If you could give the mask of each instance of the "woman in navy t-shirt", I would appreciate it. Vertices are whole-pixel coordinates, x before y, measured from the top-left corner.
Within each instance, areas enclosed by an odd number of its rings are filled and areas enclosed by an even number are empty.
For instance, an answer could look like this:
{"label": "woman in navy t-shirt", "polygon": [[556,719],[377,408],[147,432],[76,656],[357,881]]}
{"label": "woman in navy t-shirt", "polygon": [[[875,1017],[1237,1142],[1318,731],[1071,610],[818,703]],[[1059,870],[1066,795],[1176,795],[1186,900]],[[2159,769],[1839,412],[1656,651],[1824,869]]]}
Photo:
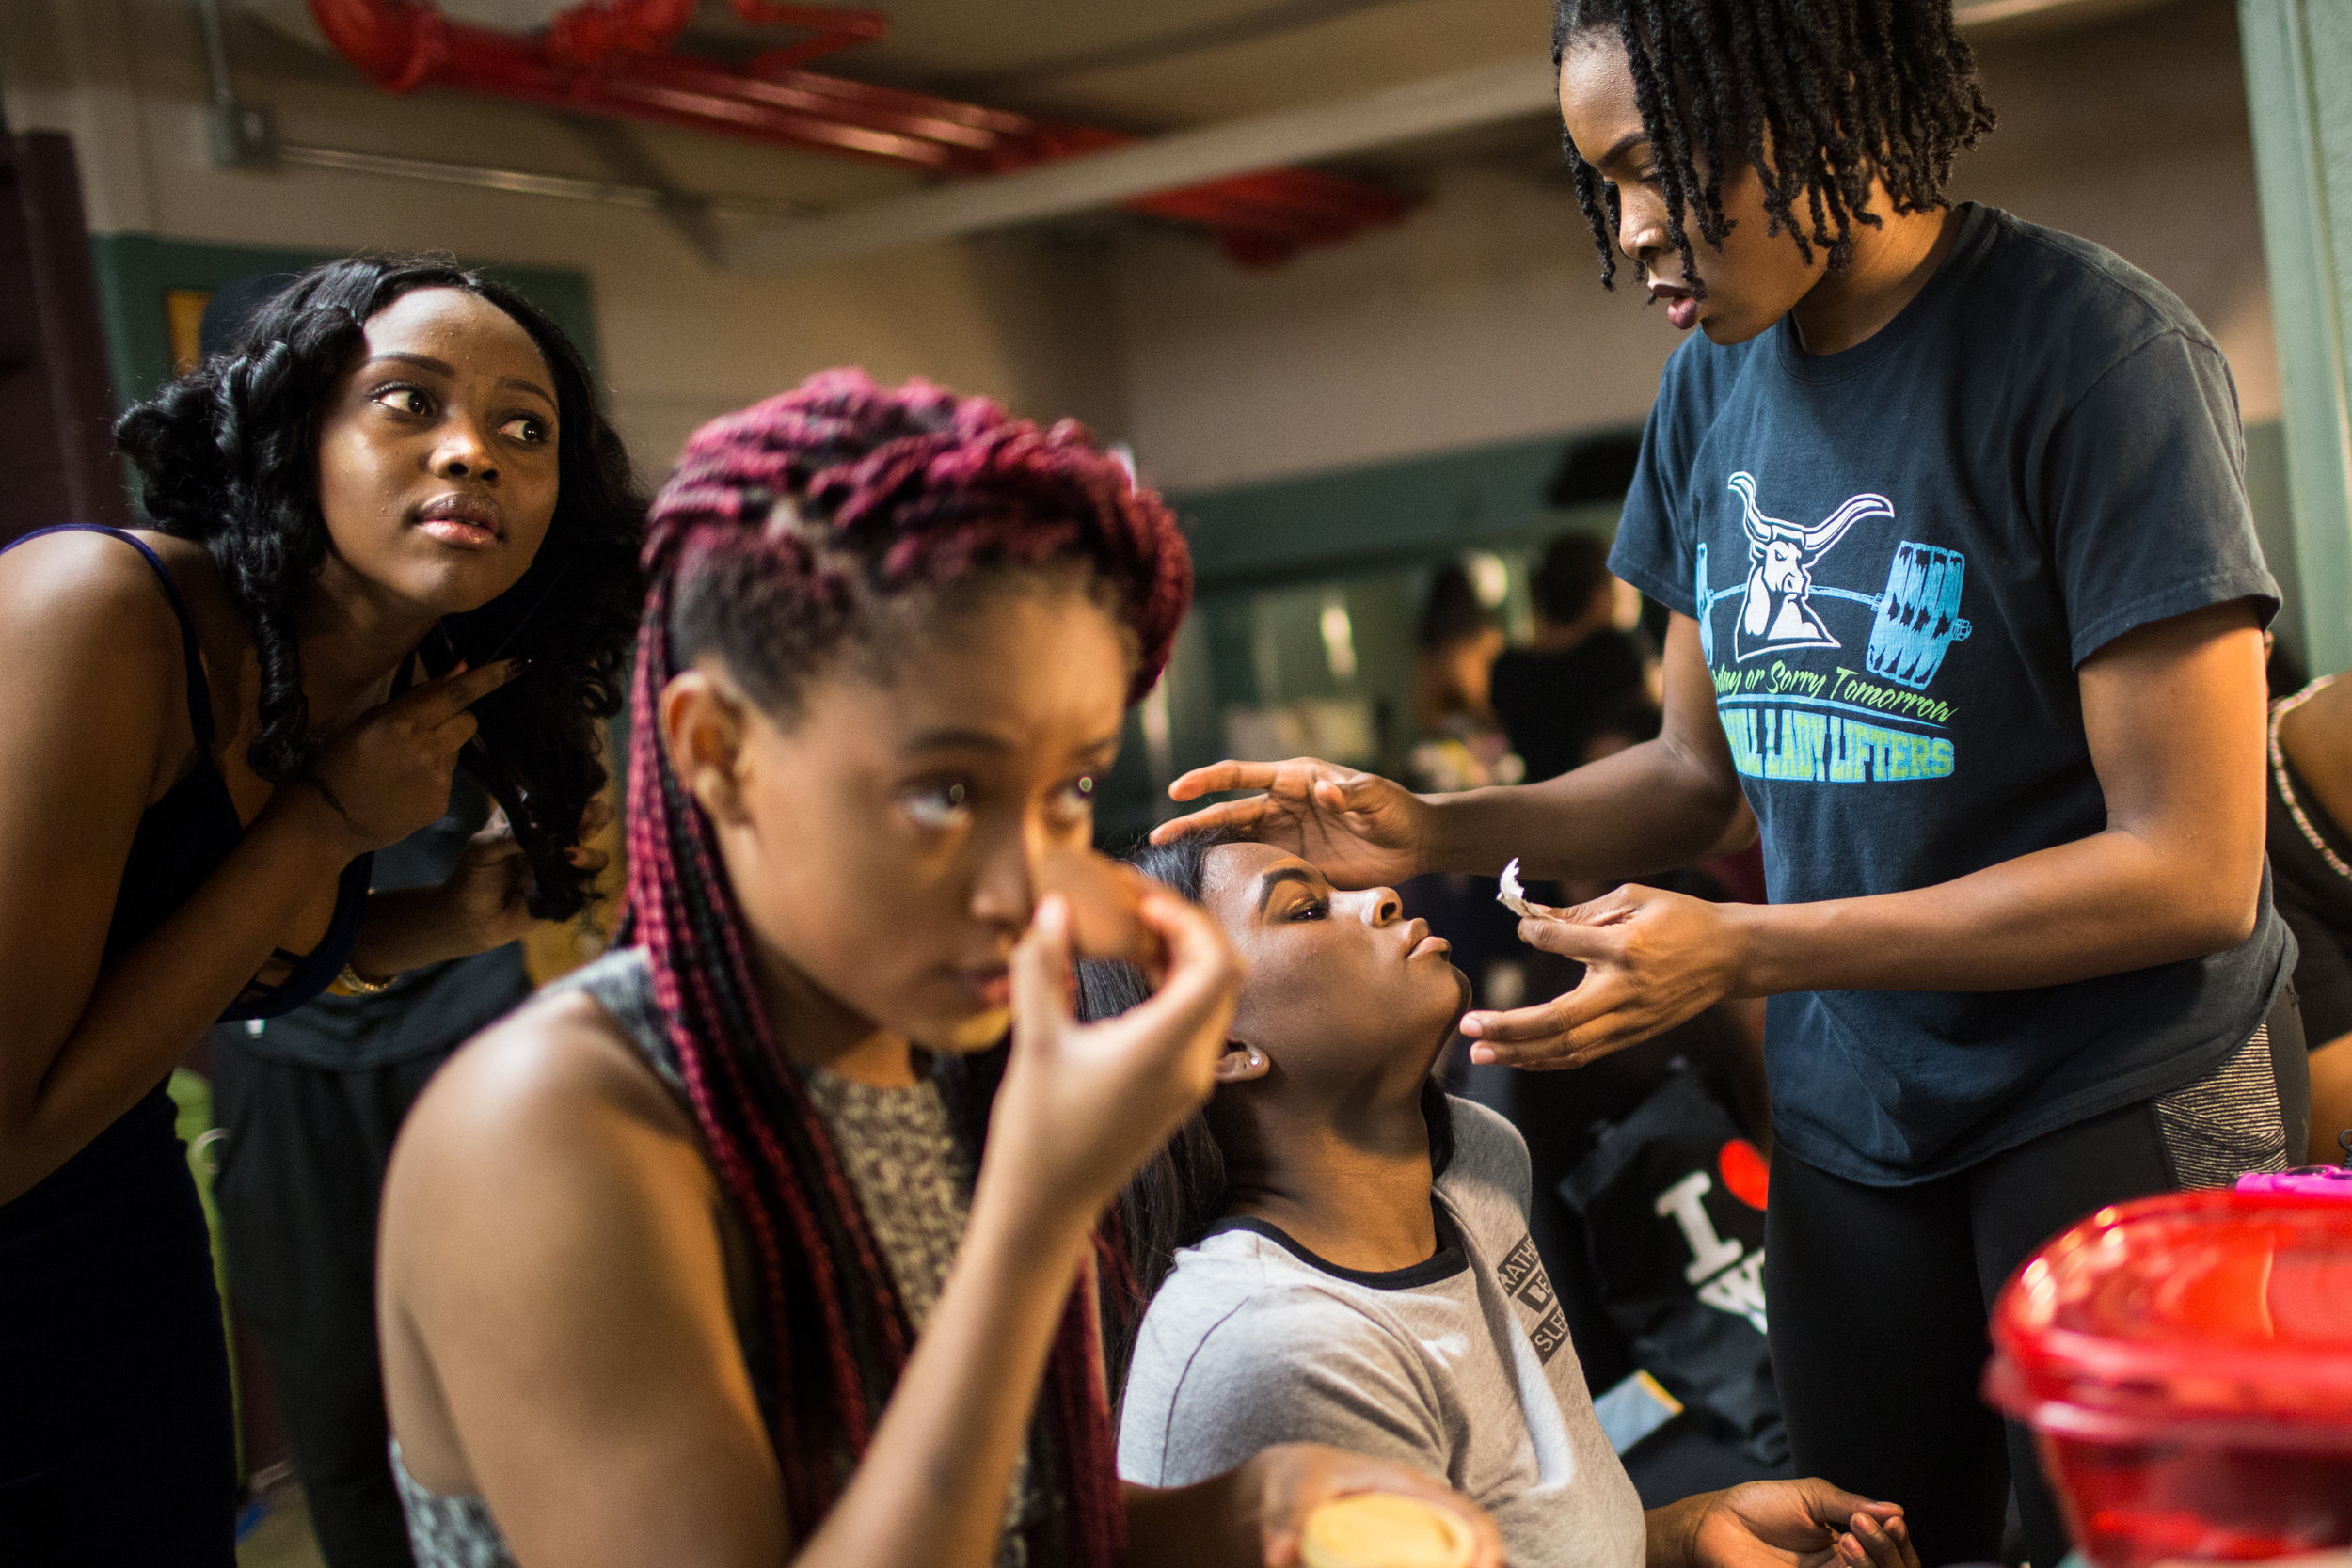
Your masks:
{"label": "woman in navy t-shirt", "polygon": [[[2294,947],[2271,904],[2264,858],[2264,625],[2278,604],[2250,525],[2234,387],[2214,341],[2163,287],[2097,245],[1942,196],[1952,159],[1993,123],[1946,0],[1799,5],[1796,0],[1561,0],[1555,37],[1570,165],[1609,278],[1620,249],[1678,329],[1700,329],[1668,363],[1611,564],[1671,610],[1662,736],[1540,785],[1420,800],[1384,781],[1319,763],[1223,764],[1179,780],[1175,795],[1263,789],[1162,831],[1224,823],[1298,847],[1349,886],[1440,870],[1585,879],[1654,873],[1725,847],[1743,793],[1759,824],[1773,903],[1721,906],[1636,886],[1523,923],[1525,940],[1589,965],[1578,989],[1547,1006],[1464,1020],[1479,1060],[1567,1068],[1656,1033],[1725,996],[1765,996],[1775,1147],[1766,1273],[1774,1358],[1798,1466],[1903,1503],[1925,1560],[1992,1560],[1999,1552],[2003,1442],[1977,1392],[1988,1299],[2040,1242],[2102,1204],[2181,1185],[2217,1185],[2301,1151],[2308,1084],[2289,979]],[[2033,1562],[2056,1563],[2067,1538],[2024,1432],[2005,1444]]]}

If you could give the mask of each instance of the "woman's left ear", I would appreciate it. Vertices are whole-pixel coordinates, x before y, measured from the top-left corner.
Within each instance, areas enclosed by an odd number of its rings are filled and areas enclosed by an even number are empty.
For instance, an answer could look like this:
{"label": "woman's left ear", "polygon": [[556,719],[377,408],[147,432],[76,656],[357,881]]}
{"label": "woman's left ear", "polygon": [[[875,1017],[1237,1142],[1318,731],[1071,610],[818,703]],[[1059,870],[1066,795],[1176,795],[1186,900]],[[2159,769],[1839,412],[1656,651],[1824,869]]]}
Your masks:
{"label": "woman's left ear", "polygon": [[1215,1079],[1219,1085],[1243,1082],[1263,1078],[1270,1069],[1270,1060],[1261,1049],[1237,1040],[1229,1040],[1226,1049],[1216,1065]]}

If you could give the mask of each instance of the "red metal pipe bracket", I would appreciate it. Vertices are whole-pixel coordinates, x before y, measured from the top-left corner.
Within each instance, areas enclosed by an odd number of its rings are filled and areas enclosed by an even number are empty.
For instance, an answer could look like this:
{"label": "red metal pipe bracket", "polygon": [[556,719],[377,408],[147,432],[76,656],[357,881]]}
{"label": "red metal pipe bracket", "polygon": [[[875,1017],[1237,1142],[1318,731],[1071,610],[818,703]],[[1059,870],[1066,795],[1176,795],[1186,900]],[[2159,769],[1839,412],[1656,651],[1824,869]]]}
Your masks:
{"label": "red metal pipe bracket", "polygon": [[[311,14],[331,44],[374,83],[395,92],[438,84],[573,112],[639,119],[739,135],[803,149],[882,160],[940,173],[983,176],[1129,143],[1132,136],[806,71],[807,59],[887,34],[887,16],[872,10],[732,0],[737,14],[755,24],[809,29],[804,41],[759,55],[747,69],[672,52],[695,10],[694,0],[587,0],[554,16],[545,32],[530,36],[448,21],[430,0],[309,0]],[[1404,214],[1413,198],[1391,188],[1309,170],[1274,168],[1130,199],[1125,208],[1210,228],[1229,256],[1247,266],[1278,263],[1304,246],[1333,243]]]}

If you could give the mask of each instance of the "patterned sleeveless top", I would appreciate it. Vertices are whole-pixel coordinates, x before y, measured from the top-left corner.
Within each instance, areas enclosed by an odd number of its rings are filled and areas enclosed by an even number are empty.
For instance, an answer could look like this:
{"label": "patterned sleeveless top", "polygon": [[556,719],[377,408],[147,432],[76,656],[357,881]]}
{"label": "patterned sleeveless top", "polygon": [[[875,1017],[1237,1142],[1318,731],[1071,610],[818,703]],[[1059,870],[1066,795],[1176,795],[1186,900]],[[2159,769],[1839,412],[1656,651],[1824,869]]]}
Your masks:
{"label": "patterned sleeveless top", "polygon": [[[939,1296],[967,1220],[974,1175],[937,1085],[927,1078],[904,1088],[879,1088],[810,1069],[804,1082],[845,1165],[860,1207],[912,1323],[919,1334]],[[418,1568],[517,1568],[485,1500],[479,1496],[430,1493],[408,1474],[394,1440],[390,1455]],[[604,1007],[682,1105],[686,1089],[642,949],[614,952],[547,989],[584,991]],[[766,1333],[738,1238],[728,1237],[731,1316],[756,1389],[773,1387]],[[1047,1503],[1031,1484],[1040,1435],[1033,1425],[1029,1448],[1016,1467],[997,1568],[1026,1568],[1025,1535]]]}

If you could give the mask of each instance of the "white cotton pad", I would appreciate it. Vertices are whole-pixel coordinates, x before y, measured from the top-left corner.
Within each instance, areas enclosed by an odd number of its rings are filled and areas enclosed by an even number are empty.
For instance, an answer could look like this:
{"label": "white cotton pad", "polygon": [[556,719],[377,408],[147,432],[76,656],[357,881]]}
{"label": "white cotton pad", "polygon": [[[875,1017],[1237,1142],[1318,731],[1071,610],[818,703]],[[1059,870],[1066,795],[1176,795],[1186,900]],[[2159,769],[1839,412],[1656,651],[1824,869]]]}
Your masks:
{"label": "white cotton pad", "polygon": [[1532,917],[1534,911],[1524,897],[1525,891],[1518,878],[1519,860],[1514,857],[1501,874],[1498,901],[1522,918]]}

